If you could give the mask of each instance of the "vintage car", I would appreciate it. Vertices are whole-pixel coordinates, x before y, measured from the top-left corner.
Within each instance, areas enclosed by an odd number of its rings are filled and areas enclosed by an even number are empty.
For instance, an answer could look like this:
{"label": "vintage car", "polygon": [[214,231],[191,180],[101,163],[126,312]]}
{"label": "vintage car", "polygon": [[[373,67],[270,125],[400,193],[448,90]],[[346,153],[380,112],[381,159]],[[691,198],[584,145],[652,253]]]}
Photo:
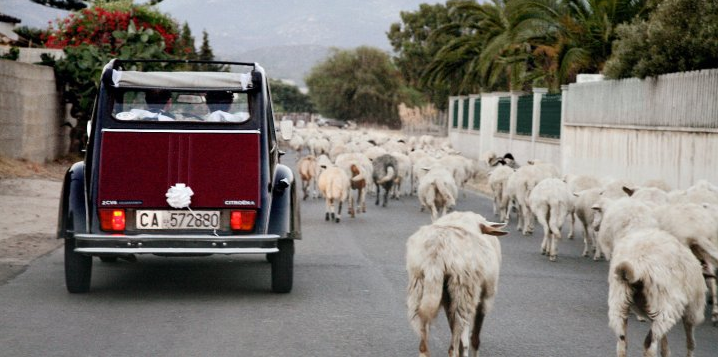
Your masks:
{"label": "vintage car", "polygon": [[[201,256],[215,254],[265,254],[271,265],[271,290],[278,293],[291,292],[293,281],[294,240],[301,239],[299,206],[296,199],[295,179],[290,168],[282,164],[274,124],[270,89],[264,69],[256,63],[222,62],[215,63],[244,69],[248,72],[136,71],[132,70],[157,61],[114,59],[104,67],[91,121],[88,125],[89,137],[84,161],[75,163],[65,174],[58,223],[58,237],[65,240],[65,273],[67,290],[73,293],[84,293],[90,290],[93,256],[105,262],[113,262],[119,258],[136,259],[137,254],[151,254],[163,256]],[[165,61],[170,68],[180,62]]]}

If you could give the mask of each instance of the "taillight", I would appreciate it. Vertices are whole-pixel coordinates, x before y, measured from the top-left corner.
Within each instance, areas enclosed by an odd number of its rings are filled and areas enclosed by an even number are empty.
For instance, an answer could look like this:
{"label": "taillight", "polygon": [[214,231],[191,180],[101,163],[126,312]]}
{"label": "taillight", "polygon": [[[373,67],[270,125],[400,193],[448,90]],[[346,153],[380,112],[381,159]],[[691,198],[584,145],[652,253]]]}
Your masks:
{"label": "taillight", "polygon": [[231,215],[230,224],[232,230],[243,231],[251,231],[254,226],[256,215],[256,211],[246,210],[241,210],[239,211],[231,211]]}
{"label": "taillight", "polygon": [[124,231],[126,219],[125,218],[125,211],[122,209],[99,209],[100,221],[101,225],[101,229],[105,231]]}

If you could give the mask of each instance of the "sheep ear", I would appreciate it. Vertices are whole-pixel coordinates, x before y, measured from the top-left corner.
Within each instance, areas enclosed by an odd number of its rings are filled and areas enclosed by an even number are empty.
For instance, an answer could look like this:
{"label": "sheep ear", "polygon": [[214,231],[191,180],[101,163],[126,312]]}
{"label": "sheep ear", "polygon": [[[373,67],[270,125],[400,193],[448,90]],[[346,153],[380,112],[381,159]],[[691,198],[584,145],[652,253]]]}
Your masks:
{"label": "sheep ear", "polygon": [[480,226],[481,232],[484,234],[495,236],[502,236],[508,234],[508,232],[497,229],[498,227],[489,226],[485,225],[482,223]]}
{"label": "sheep ear", "polygon": [[573,192],[573,195],[576,197],[580,197],[580,196],[577,192]]}
{"label": "sheep ear", "polygon": [[622,187],[622,188],[625,193],[629,196],[632,196],[635,191],[635,189],[631,189],[625,186]]}

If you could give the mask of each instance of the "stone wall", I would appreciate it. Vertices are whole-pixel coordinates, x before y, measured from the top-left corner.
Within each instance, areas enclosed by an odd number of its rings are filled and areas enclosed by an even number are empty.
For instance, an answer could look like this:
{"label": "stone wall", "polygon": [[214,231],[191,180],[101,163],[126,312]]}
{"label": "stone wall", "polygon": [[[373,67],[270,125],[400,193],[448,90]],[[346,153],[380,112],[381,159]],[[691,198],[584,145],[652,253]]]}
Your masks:
{"label": "stone wall", "polygon": [[12,158],[29,160],[35,162],[44,162],[53,160],[67,153],[69,144],[67,127],[60,127],[65,121],[65,110],[57,90],[53,68],[6,60],[0,60],[0,155]]}

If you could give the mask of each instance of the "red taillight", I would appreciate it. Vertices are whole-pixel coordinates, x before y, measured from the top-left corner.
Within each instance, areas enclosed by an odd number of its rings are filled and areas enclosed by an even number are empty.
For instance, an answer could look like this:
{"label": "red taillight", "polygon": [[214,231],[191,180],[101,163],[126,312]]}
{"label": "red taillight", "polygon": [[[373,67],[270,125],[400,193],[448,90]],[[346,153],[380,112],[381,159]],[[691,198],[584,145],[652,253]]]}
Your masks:
{"label": "red taillight", "polygon": [[251,231],[254,225],[256,216],[256,211],[243,210],[239,211],[231,211],[231,219],[230,221],[232,230],[245,231]]}
{"label": "red taillight", "polygon": [[100,209],[99,212],[100,217],[101,229],[105,231],[124,231],[126,219],[125,218],[125,211],[121,209]]}

